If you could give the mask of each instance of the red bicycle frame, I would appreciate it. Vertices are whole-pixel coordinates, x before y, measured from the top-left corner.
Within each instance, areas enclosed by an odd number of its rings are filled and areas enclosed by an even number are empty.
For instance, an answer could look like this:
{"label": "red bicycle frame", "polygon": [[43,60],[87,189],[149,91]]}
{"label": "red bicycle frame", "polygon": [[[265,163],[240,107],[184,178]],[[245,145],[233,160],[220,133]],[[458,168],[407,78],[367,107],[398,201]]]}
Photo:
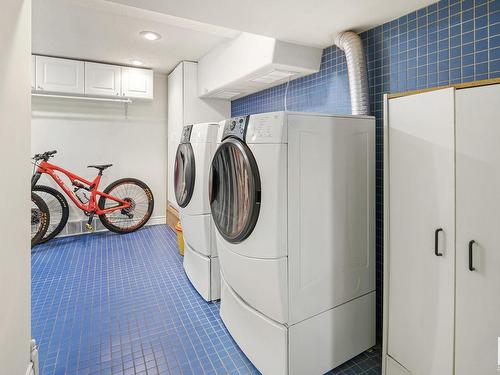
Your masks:
{"label": "red bicycle frame", "polygon": [[[105,193],[98,190],[102,175],[102,171],[101,170],[93,181],[89,181],[77,175],[62,168],[42,160],[37,167],[36,173],[42,174],[44,173],[50,175],[61,188],[70,198],[76,206],[87,213],[94,213],[98,215],[107,214],[114,211],[131,207],[131,203]],[[89,202],[86,204],[82,203],[77,197],[66,185],[62,179],[58,176],[56,172],[59,172],[63,174],[76,186],[84,189],[90,192]],[[107,199],[117,202],[117,205],[106,209],[101,209],[98,205],[97,200],[97,196],[101,196]],[[78,183],[83,184],[83,186],[79,186]]]}

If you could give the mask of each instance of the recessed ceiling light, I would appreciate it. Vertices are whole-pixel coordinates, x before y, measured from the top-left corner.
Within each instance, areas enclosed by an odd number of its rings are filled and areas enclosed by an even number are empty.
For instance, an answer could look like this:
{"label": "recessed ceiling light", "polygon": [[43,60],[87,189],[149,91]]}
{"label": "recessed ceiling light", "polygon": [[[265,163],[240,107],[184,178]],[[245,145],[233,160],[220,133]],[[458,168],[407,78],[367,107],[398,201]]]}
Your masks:
{"label": "recessed ceiling light", "polygon": [[141,31],[140,34],[142,37],[148,40],[153,41],[157,40],[161,38],[161,35],[157,33],[150,31]]}
{"label": "recessed ceiling light", "polygon": [[136,66],[142,66],[143,64],[143,62],[139,60],[133,60],[129,61],[132,62],[130,63]]}

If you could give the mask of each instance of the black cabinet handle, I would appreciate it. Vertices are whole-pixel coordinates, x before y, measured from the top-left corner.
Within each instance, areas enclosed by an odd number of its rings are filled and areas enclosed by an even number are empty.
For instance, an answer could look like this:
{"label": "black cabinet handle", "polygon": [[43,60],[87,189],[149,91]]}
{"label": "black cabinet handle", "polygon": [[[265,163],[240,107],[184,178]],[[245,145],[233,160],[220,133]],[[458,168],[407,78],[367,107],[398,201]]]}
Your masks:
{"label": "black cabinet handle", "polygon": [[443,256],[443,253],[440,253],[439,250],[439,232],[441,232],[444,230],[441,228],[435,230],[435,245],[434,252],[436,256]]}
{"label": "black cabinet handle", "polygon": [[469,269],[470,271],[474,271],[476,270],[474,266],[473,265],[473,247],[476,242],[473,240],[472,239],[469,243]]}

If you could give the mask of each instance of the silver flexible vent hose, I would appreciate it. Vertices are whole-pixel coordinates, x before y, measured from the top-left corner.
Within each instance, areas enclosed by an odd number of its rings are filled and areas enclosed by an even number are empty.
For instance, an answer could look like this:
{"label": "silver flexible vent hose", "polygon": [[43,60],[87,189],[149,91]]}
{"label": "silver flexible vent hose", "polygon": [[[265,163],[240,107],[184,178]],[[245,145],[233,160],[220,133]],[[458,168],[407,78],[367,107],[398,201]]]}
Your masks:
{"label": "silver flexible vent hose", "polygon": [[351,110],[353,115],[368,115],[370,111],[369,106],[369,95],[367,71],[366,63],[361,38],[355,32],[347,31],[339,34],[335,39],[335,43],[339,48],[345,52],[347,63],[351,102]]}

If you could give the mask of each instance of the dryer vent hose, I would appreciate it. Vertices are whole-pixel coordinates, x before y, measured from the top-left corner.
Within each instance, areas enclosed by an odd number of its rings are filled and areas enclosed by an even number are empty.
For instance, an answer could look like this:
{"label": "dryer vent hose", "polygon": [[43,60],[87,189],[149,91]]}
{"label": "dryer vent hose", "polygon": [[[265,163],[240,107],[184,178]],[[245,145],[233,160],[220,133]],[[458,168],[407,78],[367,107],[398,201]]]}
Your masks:
{"label": "dryer vent hose", "polygon": [[369,104],[369,95],[367,69],[362,42],[361,39],[357,33],[351,31],[347,31],[339,34],[335,39],[335,43],[339,48],[345,52],[347,63],[351,102],[351,110],[353,115],[367,115],[370,113]]}

